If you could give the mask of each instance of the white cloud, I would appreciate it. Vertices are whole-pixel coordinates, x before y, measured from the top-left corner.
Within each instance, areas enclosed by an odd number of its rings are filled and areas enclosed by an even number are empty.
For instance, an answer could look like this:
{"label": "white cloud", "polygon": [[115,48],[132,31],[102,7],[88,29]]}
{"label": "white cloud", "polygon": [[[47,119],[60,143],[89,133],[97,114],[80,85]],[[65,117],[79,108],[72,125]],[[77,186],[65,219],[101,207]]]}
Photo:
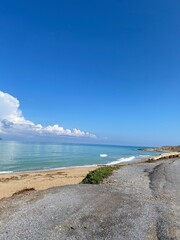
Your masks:
{"label": "white cloud", "polygon": [[51,125],[44,127],[40,124],[35,124],[29,120],[25,119],[20,109],[19,108],[20,105],[19,100],[7,93],[0,91],[0,133],[18,135],[24,134],[23,135],[29,134],[37,136],[37,135],[42,136],[64,136],[81,137],[96,138],[96,135],[92,134],[88,132],[85,132],[75,128],[73,130],[67,129],[65,129],[57,124],[51,126]]}

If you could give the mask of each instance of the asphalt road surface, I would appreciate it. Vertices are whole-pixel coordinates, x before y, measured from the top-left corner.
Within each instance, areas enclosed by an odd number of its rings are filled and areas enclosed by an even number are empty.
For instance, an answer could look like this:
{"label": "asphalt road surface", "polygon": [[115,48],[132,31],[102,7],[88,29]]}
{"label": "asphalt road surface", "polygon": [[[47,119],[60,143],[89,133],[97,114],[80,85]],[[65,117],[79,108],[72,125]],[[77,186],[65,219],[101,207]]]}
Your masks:
{"label": "asphalt road surface", "polygon": [[169,240],[180,239],[180,159],[173,159],[152,163],[145,163],[123,167],[114,173],[105,184],[97,185],[77,185],[58,187],[43,191],[35,192],[19,195],[0,201],[0,239],[3,240],[37,240],[55,240],[59,239],[66,240],[107,240],[111,239],[118,240]]}

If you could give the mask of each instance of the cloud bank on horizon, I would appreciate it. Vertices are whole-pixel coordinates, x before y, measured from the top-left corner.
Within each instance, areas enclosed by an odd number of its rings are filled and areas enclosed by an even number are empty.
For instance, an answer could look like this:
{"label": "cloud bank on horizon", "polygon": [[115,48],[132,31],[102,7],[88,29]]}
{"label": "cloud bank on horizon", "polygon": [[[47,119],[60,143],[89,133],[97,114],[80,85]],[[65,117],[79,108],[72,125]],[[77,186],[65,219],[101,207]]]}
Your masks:
{"label": "cloud bank on horizon", "polygon": [[5,135],[22,136],[20,135],[26,136],[30,136],[28,135],[35,136],[58,136],[77,137],[96,138],[96,135],[88,132],[82,131],[76,128],[72,130],[68,129],[65,129],[57,124],[45,127],[40,124],[36,124],[31,121],[27,120],[23,115],[22,112],[19,107],[20,107],[20,103],[19,103],[18,99],[7,93],[0,91],[0,133]]}

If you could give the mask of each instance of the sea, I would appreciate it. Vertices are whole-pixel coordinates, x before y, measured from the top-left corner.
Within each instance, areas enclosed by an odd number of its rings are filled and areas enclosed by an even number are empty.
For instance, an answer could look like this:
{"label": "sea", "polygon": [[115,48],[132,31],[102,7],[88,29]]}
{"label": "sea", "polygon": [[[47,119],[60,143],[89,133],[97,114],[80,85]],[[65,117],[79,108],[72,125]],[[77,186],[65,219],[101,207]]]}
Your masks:
{"label": "sea", "polygon": [[87,166],[106,165],[116,164],[124,162],[131,162],[139,160],[148,157],[157,155],[157,152],[152,152],[142,151],[138,149],[142,147],[129,146],[105,145],[71,144],[44,143],[26,143],[10,141],[0,141],[0,173],[9,173],[16,172],[33,171],[59,169],[77,167]]}

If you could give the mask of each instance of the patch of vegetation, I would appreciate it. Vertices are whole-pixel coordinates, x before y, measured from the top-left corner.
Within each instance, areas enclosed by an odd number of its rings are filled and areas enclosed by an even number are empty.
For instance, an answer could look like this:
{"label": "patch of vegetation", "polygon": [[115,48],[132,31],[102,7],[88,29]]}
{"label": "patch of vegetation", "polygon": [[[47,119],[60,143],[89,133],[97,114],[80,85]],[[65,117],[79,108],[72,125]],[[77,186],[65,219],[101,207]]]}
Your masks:
{"label": "patch of vegetation", "polygon": [[81,184],[98,184],[103,182],[103,178],[104,179],[111,175],[113,171],[118,169],[121,167],[116,165],[117,166],[104,166],[92,171],[88,173],[86,177],[82,180]]}

